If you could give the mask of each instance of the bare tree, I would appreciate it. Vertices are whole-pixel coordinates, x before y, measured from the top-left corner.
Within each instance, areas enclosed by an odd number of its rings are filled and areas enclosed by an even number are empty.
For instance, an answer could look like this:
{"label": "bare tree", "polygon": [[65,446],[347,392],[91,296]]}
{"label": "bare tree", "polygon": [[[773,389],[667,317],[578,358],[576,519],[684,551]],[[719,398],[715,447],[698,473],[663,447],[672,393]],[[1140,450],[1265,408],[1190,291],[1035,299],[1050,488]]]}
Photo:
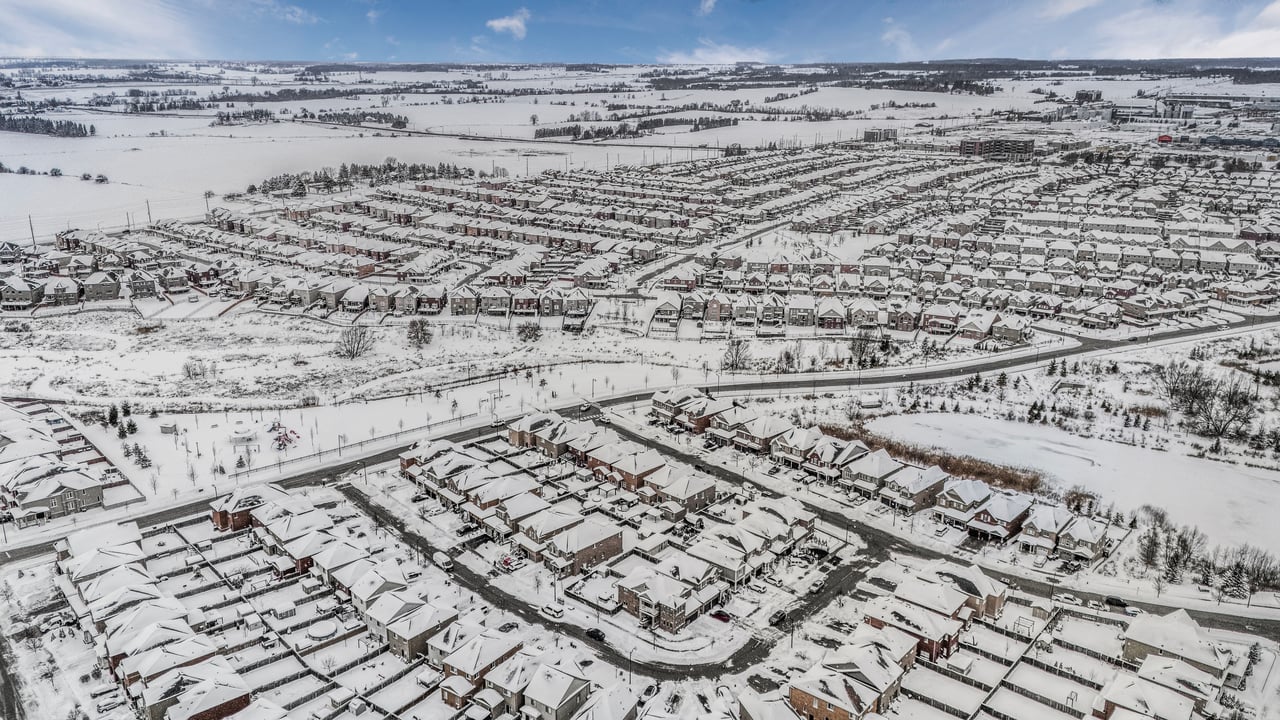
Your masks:
{"label": "bare tree", "polygon": [[740,338],[732,338],[728,342],[721,366],[723,370],[733,371],[745,369],[751,360],[750,344],[747,340]]}
{"label": "bare tree", "polygon": [[420,349],[432,341],[434,333],[426,319],[420,318],[411,319],[407,327],[407,339],[413,347]]}
{"label": "bare tree", "polygon": [[542,337],[542,329],[539,323],[532,321],[527,321],[521,323],[517,328],[517,338],[523,342],[537,342]]}
{"label": "bare tree", "polygon": [[367,327],[359,325],[355,325],[342,331],[335,346],[335,353],[341,358],[351,360],[359,358],[366,354],[374,347],[374,337]]}
{"label": "bare tree", "polygon": [[859,329],[850,340],[849,347],[851,354],[851,360],[854,365],[861,366],[864,360],[873,352],[878,341],[874,336],[871,331],[864,329]]}

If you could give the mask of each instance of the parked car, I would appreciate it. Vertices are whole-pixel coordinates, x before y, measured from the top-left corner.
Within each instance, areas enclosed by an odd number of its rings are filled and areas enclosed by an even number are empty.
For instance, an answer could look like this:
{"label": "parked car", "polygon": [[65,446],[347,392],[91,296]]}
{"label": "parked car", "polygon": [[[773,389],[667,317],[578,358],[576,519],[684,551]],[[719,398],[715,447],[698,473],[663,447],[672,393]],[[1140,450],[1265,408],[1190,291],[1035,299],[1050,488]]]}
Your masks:
{"label": "parked car", "polygon": [[1144,612],[1141,608],[1134,606],[1128,606],[1124,608],[1124,613],[1129,616],[1138,616]]}
{"label": "parked car", "polygon": [[723,610],[716,610],[709,614],[712,618],[722,622],[730,622],[732,618],[730,614]]}
{"label": "parked car", "polygon": [[585,631],[586,636],[591,639],[602,643],[605,639],[605,635],[603,631],[598,628],[590,628]]}
{"label": "parked car", "polygon": [[1058,603],[1074,605],[1082,605],[1082,601],[1077,597],[1069,593],[1057,593],[1052,596],[1053,601]]}
{"label": "parked car", "polygon": [[477,525],[469,523],[459,527],[456,533],[459,537],[465,536],[480,529]]}
{"label": "parked car", "polygon": [[752,580],[747,584],[747,588],[752,591],[758,593],[763,593],[767,591],[767,587],[758,580]]}
{"label": "parked car", "polygon": [[780,466],[776,465],[772,465],[767,471],[767,475],[776,475],[781,470]]}
{"label": "parked car", "polygon": [[1100,601],[1091,599],[1086,602],[1087,607],[1094,610],[1101,611],[1106,610],[1106,606]]}
{"label": "parked car", "polygon": [[421,502],[428,499],[429,495],[423,491],[416,493],[410,498],[411,502]]}
{"label": "parked car", "polygon": [[811,586],[809,590],[809,594],[817,594],[822,591],[825,586],[825,582],[823,580],[819,580]]}
{"label": "parked car", "polygon": [[564,607],[557,603],[551,603],[541,607],[541,612],[545,615],[553,619],[561,619],[564,614]]}
{"label": "parked car", "polygon": [[1106,605],[1118,608],[1126,608],[1129,604],[1124,600],[1115,596],[1106,596],[1104,600]]}
{"label": "parked car", "polygon": [[97,702],[96,709],[99,714],[108,712],[122,705],[124,701],[118,696],[109,696]]}
{"label": "parked car", "polygon": [[787,618],[786,612],[782,610],[777,610],[769,618],[769,624],[772,626],[778,626]]}
{"label": "parked car", "polygon": [[199,302],[199,298],[197,294],[192,294],[188,296],[188,303],[195,303]]}
{"label": "parked car", "polygon": [[504,633],[510,633],[518,628],[518,623],[514,622],[508,622],[499,627],[497,631]]}

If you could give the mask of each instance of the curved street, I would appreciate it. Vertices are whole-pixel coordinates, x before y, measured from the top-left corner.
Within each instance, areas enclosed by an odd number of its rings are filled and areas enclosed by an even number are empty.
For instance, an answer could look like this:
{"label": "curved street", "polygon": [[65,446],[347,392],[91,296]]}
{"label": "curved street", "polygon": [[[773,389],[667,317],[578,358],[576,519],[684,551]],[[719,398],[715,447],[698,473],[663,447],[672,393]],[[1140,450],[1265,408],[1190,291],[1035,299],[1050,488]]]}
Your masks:
{"label": "curved street", "polygon": [[[797,498],[823,521],[855,532],[865,545],[854,560],[847,559],[832,573],[821,593],[804,597],[789,609],[787,619],[777,628],[762,630],[724,661],[686,665],[633,661],[612,646],[585,637],[586,628],[550,620],[523,601],[490,584],[487,578],[459,564],[451,571],[458,582],[496,606],[590,646],[619,668],[630,667],[635,673],[656,680],[711,678],[742,670],[763,660],[787,633],[834,599],[851,594],[868,570],[897,552],[925,558],[956,558],[934,550],[913,545],[891,533]],[[997,357],[959,366],[893,369],[864,377],[878,384],[947,379],[1031,365],[1027,357]],[[392,460],[413,444],[407,443],[362,458],[332,464],[275,480],[285,488],[315,486],[368,465]],[[847,389],[856,385],[856,377],[843,373],[828,377],[780,378],[702,386],[709,390],[734,391],[833,388]],[[1280,642],[1280,619],[1249,618],[1231,614],[1189,609],[1189,613],[1207,627],[1252,633]],[[402,519],[377,505],[349,484],[339,491],[410,545],[429,556],[435,549],[421,536],[407,529]],[[1080,346],[1042,351],[1037,360],[1061,359],[1107,349],[1137,349],[1138,342],[1079,338]],[[209,501],[199,500],[132,517],[140,526],[161,523],[206,510]],[[1152,340],[1186,339],[1224,329],[1244,329],[1280,318],[1273,314],[1208,328],[1189,328],[1165,333]],[[697,456],[615,425],[618,434],[691,465],[702,463]],[[0,566],[52,552],[53,541],[46,541],[0,551]],[[708,463],[704,471],[731,485],[752,484],[769,493],[773,491],[729,470]],[[494,433],[492,428],[484,426],[440,434],[440,438],[463,442]],[[616,406],[648,400],[653,390],[602,398],[595,405]],[[1062,588],[1019,576],[1016,581],[1022,590],[1048,597]],[[1167,613],[1178,607],[1137,601],[1133,604],[1149,612]],[[555,409],[568,418],[594,414],[594,409],[583,414],[576,403]],[[1072,590],[1083,599],[1103,599],[1099,595]]]}

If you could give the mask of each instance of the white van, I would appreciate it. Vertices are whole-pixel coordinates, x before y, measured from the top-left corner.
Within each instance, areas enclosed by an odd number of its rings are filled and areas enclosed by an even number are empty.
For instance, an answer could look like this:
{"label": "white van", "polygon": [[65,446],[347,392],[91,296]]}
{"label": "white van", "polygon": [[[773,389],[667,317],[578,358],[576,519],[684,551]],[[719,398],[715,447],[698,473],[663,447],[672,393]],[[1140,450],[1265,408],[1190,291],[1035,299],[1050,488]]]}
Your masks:
{"label": "white van", "polygon": [[443,552],[438,551],[433,554],[432,559],[434,563],[442,569],[448,571],[453,568],[453,561],[448,555]]}
{"label": "white van", "polygon": [[117,686],[110,684],[101,684],[90,689],[89,693],[91,698],[98,698],[110,694],[116,690]]}

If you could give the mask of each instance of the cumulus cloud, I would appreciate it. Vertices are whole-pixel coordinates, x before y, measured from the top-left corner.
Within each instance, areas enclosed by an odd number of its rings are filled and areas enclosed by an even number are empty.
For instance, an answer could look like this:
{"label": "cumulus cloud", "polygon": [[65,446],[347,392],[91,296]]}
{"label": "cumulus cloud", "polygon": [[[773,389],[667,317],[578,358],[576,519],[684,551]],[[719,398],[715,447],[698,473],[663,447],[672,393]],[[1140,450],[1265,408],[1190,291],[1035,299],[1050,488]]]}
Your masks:
{"label": "cumulus cloud", "polygon": [[525,39],[527,32],[526,22],[531,18],[531,14],[527,8],[521,7],[511,15],[488,20],[485,25],[495,33],[508,33],[517,40]]}
{"label": "cumulus cloud", "polygon": [[114,3],[73,0],[0,0],[0,56],[41,57],[175,58],[197,56],[205,50],[190,16],[180,6],[165,0],[132,0]]}
{"label": "cumulus cloud", "polygon": [[908,30],[895,22],[893,18],[889,17],[884,20],[886,27],[880,38],[882,42],[894,48],[899,60],[916,60],[921,58],[921,51]]}
{"label": "cumulus cloud", "polygon": [[371,9],[366,12],[366,18],[370,24],[376,24],[376,23],[382,14],[382,11],[375,9]]}
{"label": "cumulus cloud", "polygon": [[1229,24],[1223,17],[1193,6],[1174,6],[1167,3],[1151,6],[1142,6],[1100,22],[1095,29],[1098,43],[1093,56],[1138,59],[1188,57],[1216,58],[1235,57],[1271,57],[1280,45],[1280,0],[1272,0],[1254,13],[1241,13],[1230,16],[1234,22]]}
{"label": "cumulus cloud", "polygon": [[704,16],[711,14],[714,10],[718,0],[701,0],[697,11],[697,15]]}
{"label": "cumulus cloud", "polygon": [[764,49],[752,47],[740,47],[729,44],[718,43],[706,38],[699,38],[699,45],[691,50],[666,52],[658,56],[658,62],[666,64],[686,64],[705,65],[732,64],[738,62],[771,62],[777,59],[777,54]]}

